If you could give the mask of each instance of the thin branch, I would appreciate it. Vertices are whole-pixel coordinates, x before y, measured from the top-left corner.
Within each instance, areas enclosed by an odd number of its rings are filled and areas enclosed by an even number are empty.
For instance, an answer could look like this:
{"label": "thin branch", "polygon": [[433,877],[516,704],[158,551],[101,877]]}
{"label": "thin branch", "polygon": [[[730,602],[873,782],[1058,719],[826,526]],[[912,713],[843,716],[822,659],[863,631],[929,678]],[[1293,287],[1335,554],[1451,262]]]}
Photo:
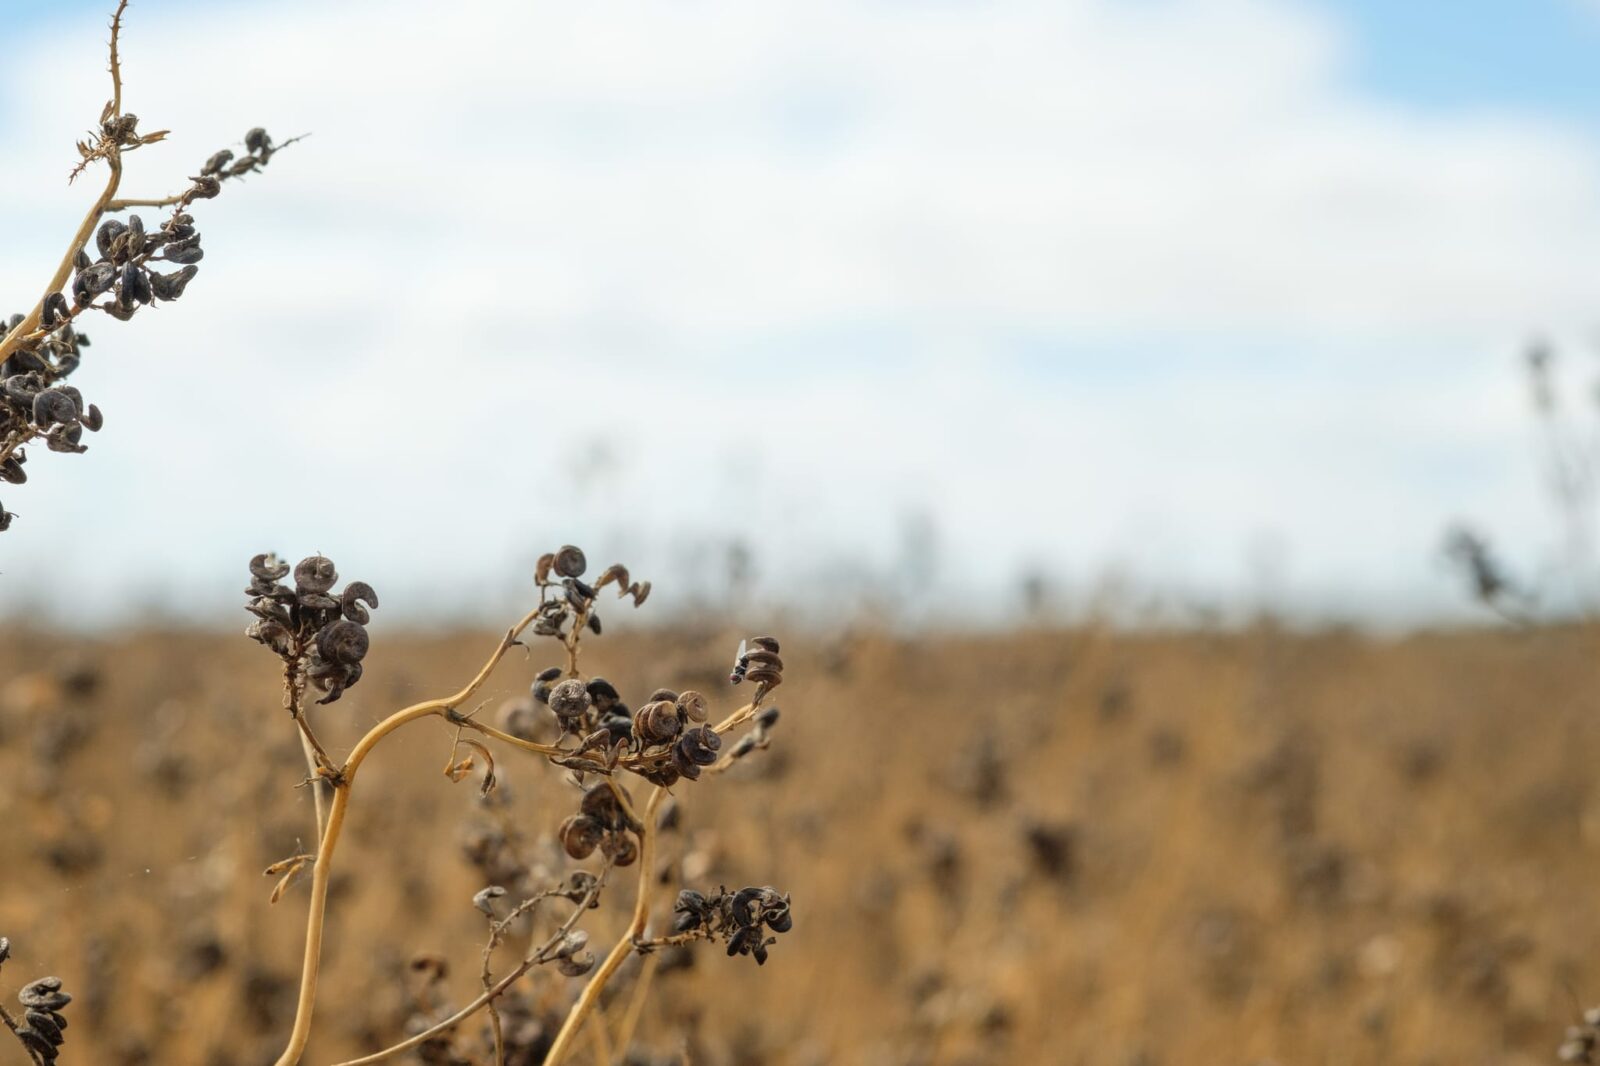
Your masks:
{"label": "thin branch", "polygon": [[640,971],[630,995],[630,999],[622,1020],[616,1043],[621,1055],[626,1056],[644,1009],[655,972],[660,962],[659,955],[652,953],[644,955]]}

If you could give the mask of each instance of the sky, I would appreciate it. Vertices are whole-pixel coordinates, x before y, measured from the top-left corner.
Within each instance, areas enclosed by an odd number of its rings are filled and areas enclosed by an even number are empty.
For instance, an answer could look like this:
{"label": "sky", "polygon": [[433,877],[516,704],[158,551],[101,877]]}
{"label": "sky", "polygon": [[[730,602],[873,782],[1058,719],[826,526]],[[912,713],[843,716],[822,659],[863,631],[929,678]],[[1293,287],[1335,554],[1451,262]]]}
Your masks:
{"label": "sky", "polygon": [[[1513,570],[1559,586],[1562,538],[1518,356],[1532,335],[1556,340],[1580,425],[1600,362],[1600,3],[1587,0],[843,0],[556,4],[505,0],[353,0],[342,3],[140,0],[129,11],[123,46],[128,107],[172,137],[129,158],[126,192],[159,196],[251,126],[313,135],[196,213],[208,256],[183,301],[124,323],[92,322],[93,348],[74,381],[107,415],[85,456],[35,455],[29,483],[0,493],[17,522],[0,539],[0,614],[81,622],[232,617],[250,554],[326,552],[406,619],[496,619],[525,600],[536,555],[570,540],[653,579],[667,608],[735,595],[737,611],[869,599],[921,616],[996,621],[1017,610],[1025,577],[1046,577],[1056,606],[1072,614],[1112,587],[1179,609],[1269,605],[1317,617],[1406,624],[1467,611],[1438,545],[1454,520],[1481,525]],[[0,9],[0,124],[9,152],[0,184],[8,232],[0,282],[20,310],[47,275],[94,189],[65,183],[73,144],[106,99],[104,5],[13,0]],[[728,576],[743,548],[750,577]]]}

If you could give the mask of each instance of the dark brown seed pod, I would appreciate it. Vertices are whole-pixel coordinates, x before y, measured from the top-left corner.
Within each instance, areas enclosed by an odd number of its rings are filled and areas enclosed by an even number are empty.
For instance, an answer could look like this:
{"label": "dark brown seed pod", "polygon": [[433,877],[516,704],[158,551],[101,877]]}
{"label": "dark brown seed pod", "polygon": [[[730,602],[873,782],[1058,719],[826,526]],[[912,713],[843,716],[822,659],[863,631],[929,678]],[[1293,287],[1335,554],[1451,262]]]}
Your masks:
{"label": "dark brown seed pod", "polygon": [[317,650],[323,658],[346,666],[359,663],[369,651],[370,639],[364,626],[347,619],[340,619],[322,629],[317,635]]}
{"label": "dark brown seed pod", "polygon": [[126,232],[127,226],[118,219],[108,219],[102,223],[96,232],[96,246],[102,258],[107,259],[112,258],[112,248],[115,241]]}
{"label": "dark brown seed pod", "polygon": [[677,701],[678,695],[676,691],[662,687],[653,691],[646,702],[662,701],[673,702]]}
{"label": "dark brown seed pod", "polygon": [[763,684],[769,689],[777,687],[782,679],[779,671],[768,666],[752,666],[746,674],[746,679],[754,683]]}
{"label": "dark brown seed pod", "polygon": [[214,175],[219,173],[233,161],[234,153],[230,150],[224,149],[215,153],[207,159],[200,172],[203,175]]}
{"label": "dark brown seed pod", "polygon": [[190,264],[179,271],[169,274],[150,271],[149,278],[152,295],[157,299],[164,301],[172,301],[181,297],[187,285],[197,275],[198,267]]}
{"label": "dark brown seed pod", "polygon": [[300,594],[297,598],[300,605],[306,608],[319,611],[334,611],[339,609],[339,601],[331,596],[323,593],[307,592]]}
{"label": "dark brown seed pod", "polygon": [[83,453],[88,449],[79,443],[83,432],[82,427],[75,423],[57,425],[47,433],[45,439],[47,448],[53,452],[74,453]]}
{"label": "dark brown seed pod", "polygon": [[587,565],[586,557],[580,548],[570,545],[565,545],[555,553],[554,562],[554,571],[563,578],[574,578],[579,577],[586,571]]}
{"label": "dark brown seed pod", "polygon": [[731,757],[735,759],[741,759],[756,749],[760,743],[754,734],[747,734],[740,739],[731,752]]}
{"label": "dark brown seed pod", "polygon": [[677,738],[683,727],[683,720],[675,703],[663,699],[650,702],[642,706],[633,716],[633,734],[642,744],[647,745],[667,743]]}
{"label": "dark brown seed pod", "polygon": [[0,479],[12,484],[21,484],[26,482],[27,474],[18,458],[13,455],[6,458],[0,465]]}
{"label": "dark brown seed pod", "polygon": [[86,305],[96,297],[110,289],[116,280],[116,267],[106,260],[92,264],[86,269],[76,274],[73,284],[73,293],[76,303],[80,306]]}
{"label": "dark brown seed pod", "polygon": [[150,280],[145,272],[135,263],[129,262],[122,269],[120,280],[120,291],[125,303],[135,302],[147,305],[153,297]]}
{"label": "dark brown seed pod", "polygon": [[64,294],[58,291],[49,293],[45,301],[41,315],[41,324],[46,328],[53,328],[59,321],[68,317],[70,310],[68,302]]}
{"label": "dark brown seed pod", "polygon": [[16,1035],[29,1051],[48,1062],[54,1062],[58,1056],[58,1050],[44,1037],[30,1028],[21,1028],[16,1031]]}
{"label": "dark brown seed pod", "polygon": [[780,709],[776,706],[762,708],[755,720],[759,729],[770,729],[776,724],[780,717]]}
{"label": "dark brown seed pod", "polygon": [[200,245],[200,238],[197,234],[188,238],[168,242],[159,257],[181,266],[194,265],[203,259],[204,253]]}
{"label": "dark brown seed pod", "polygon": [[26,1008],[54,1011],[58,1011],[72,1001],[72,996],[62,991],[62,980],[58,977],[51,976],[42,978],[25,985],[18,994],[19,1001]]}
{"label": "dark brown seed pod", "polygon": [[333,561],[319,554],[302,560],[294,567],[294,578],[297,590],[301,592],[326,593],[334,586],[338,579],[337,571]]}
{"label": "dark brown seed pod", "polygon": [[613,792],[607,783],[602,781],[586,790],[580,803],[580,813],[590,816],[608,826],[616,824],[621,815],[621,809]]}
{"label": "dark brown seed pod", "polygon": [[374,589],[367,582],[357,581],[347,584],[340,598],[340,608],[345,618],[352,622],[364,625],[370,620],[369,608],[376,609],[379,605],[378,597]]}
{"label": "dark brown seed pod", "polygon": [[602,626],[600,616],[596,613],[591,611],[587,618],[587,628],[596,635],[602,635]]}
{"label": "dark brown seed pod", "polygon": [[250,152],[258,154],[271,150],[273,142],[265,129],[260,127],[255,127],[248,131],[244,138],[246,147]]}
{"label": "dark brown seed pod", "polygon": [[652,587],[651,582],[646,581],[632,585],[629,590],[633,597],[636,608],[643,605],[650,593]]}
{"label": "dark brown seed pod", "polygon": [[288,564],[280,561],[274,553],[263,553],[255,556],[251,559],[249,566],[250,572],[253,577],[264,582],[276,582],[289,574],[290,568]]}
{"label": "dark brown seed pod", "polygon": [[583,682],[575,678],[570,678],[552,687],[549,696],[549,704],[552,710],[560,719],[567,720],[581,718],[589,709],[591,702]]}
{"label": "dark brown seed pod", "polygon": [[609,712],[622,701],[617,689],[602,677],[594,677],[587,683],[586,688],[593,704],[598,711]]}
{"label": "dark brown seed pod", "polygon": [[568,957],[559,958],[556,963],[557,970],[566,977],[578,977],[586,974],[595,966],[596,958],[592,951],[584,951],[579,954]]}
{"label": "dark brown seed pod", "polygon": [[551,667],[542,671],[536,676],[536,680],[542,682],[554,682],[562,676],[563,670],[559,667]]}
{"label": "dark brown seed pod", "polygon": [[777,639],[769,636],[760,636],[758,637],[749,638],[748,643],[753,648],[758,648],[776,654],[781,650]]}
{"label": "dark brown seed pod", "polygon": [[677,695],[676,704],[681,715],[687,722],[702,723],[706,721],[709,713],[709,701],[702,693],[692,690],[687,690]]}
{"label": "dark brown seed pod", "polygon": [[128,254],[136,256],[142,252],[146,244],[147,236],[144,224],[141,216],[135,214],[130,216],[127,224],[126,239],[126,249]]}
{"label": "dark brown seed pod", "polygon": [[554,565],[555,559],[554,553],[546,553],[540,556],[536,564],[535,575],[536,583],[540,585],[546,584],[550,573]]}
{"label": "dark brown seed pod", "polygon": [[54,1047],[59,1047],[64,1041],[63,1026],[59,1025],[56,1019],[63,1017],[53,1012],[29,1009],[24,1016],[28,1028],[42,1036]]}
{"label": "dark brown seed pod", "polygon": [[601,573],[594,587],[598,590],[613,582],[617,583],[619,587],[618,591],[619,597],[626,595],[630,580],[628,568],[621,564],[613,564]]}
{"label": "dark brown seed pod", "polygon": [[689,761],[700,766],[708,766],[716,762],[722,743],[721,737],[713,730],[708,727],[703,726],[685,731],[675,747],[675,751],[681,751]]}
{"label": "dark brown seed pod", "polygon": [[473,906],[489,917],[494,918],[493,901],[506,895],[506,889],[498,885],[492,885],[479,890],[473,897]]}
{"label": "dark brown seed pod", "polygon": [[605,835],[603,827],[594,819],[584,815],[573,815],[564,820],[558,830],[558,836],[566,853],[572,858],[580,860],[588,858],[600,844]]}
{"label": "dark brown seed pod", "polygon": [[636,862],[639,856],[639,848],[633,837],[626,833],[614,833],[607,836],[601,843],[602,852],[618,867],[630,866]]}

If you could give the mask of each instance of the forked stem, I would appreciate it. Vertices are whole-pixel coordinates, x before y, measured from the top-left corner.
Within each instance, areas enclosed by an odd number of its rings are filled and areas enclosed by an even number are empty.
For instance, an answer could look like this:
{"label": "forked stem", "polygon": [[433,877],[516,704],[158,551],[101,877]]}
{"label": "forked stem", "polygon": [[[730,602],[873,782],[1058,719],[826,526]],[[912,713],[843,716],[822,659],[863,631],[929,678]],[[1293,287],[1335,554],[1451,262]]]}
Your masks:
{"label": "forked stem", "polygon": [[396,712],[373,728],[358,742],[333,783],[334,793],[313,870],[302,977],[294,1024],[287,1046],[276,1062],[276,1066],[294,1066],[299,1062],[308,1043],[316,993],[333,853],[337,847],[357,771],[374,747],[392,732],[411,722],[434,715],[444,716],[470,699],[485,682],[508,650],[517,644],[517,637],[535,618],[537,611],[529,613],[508,630],[493,654],[470,683],[459,692],[447,698],[425,701]]}

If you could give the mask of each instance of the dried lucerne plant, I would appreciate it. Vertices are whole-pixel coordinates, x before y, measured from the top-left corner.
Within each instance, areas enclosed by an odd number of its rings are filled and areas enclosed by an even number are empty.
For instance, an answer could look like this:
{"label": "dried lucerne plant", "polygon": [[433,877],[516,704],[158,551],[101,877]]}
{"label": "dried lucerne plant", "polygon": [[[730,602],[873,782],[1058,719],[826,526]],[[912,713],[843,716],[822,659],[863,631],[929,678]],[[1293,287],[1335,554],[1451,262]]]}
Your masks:
{"label": "dried lucerne plant", "polygon": [[[0,1005],[0,1018],[26,1051],[30,1061],[38,1066],[55,1061],[64,1042],[64,1032],[69,1022],[61,1012],[72,1000],[72,996],[62,990],[63,983],[60,977],[48,976],[29,982],[18,992],[18,999],[24,1009],[21,1023],[5,1006]],[[11,947],[8,937],[0,936],[0,968],[9,959]]]}
{"label": "dried lucerne plant", "polygon": [[[227,148],[212,155],[182,192],[155,199],[118,198],[125,154],[164,139],[168,130],[140,134],[138,116],[124,110],[118,42],[127,0],[122,0],[112,18],[110,45],[112,95],[87,139],[76,144],[80,158],[70,175],[73,180],[93,164],[104,162],[108,180],[79,226],[38,302],[26,313],[14,314],[0,326],[0,479],[15,485],[26,481],[27,444],[41,440],[51,452],[83,453],[83,433],[101,430],[102,412],[66,381],[78,367],[90,339],[78,329],[80,315],[91,310],[125,321],[146,306],[179,300],[196,273],[204,252],[191,210],[196,201],[218,196],[224,184],[265,167],[276,152],[299,137],[276,145],[264,129],[255,128],[246,133],[242,157]],[[139,214],[129,214],[126,221],[106,217],[138,207],[171,209],[165,220],[149,228]],[[0,531],[8,528],[15,515],[0,508]]]}
{"label": "dried lucerne plant", "polygon": [[[579,672],[583,635],[602,632],[596,602],[608,586],[640,606],[651,590],[620,564],[607,568],[590,585],[583,551],[567,546],[539,558],[534,577],[540,602],[506,632],[478,674],[457,693],[401,709],[368,730],[342,763],[335,763],[315,737],[303,700],[309,687],[326,694],[317,703],[330,704],[360,679],[369,641],[365,626],[379,599],[370,585],[353,581],[340,591],[334,562],[317,554],[291,568],[268,553],[251,559],[247,635],[272,650],[284,664],[284,705],[300,730],[313,780],[332,795],[317,807],[318,847],[275,863],[265,872],[278,878],[274,902],[303,870],[311,869],[309,915],[301,984],[293,1028],[278,1066],[298,1063],[310,1036],[332,864],[359,770],[378,744],[401,727],[431,716],[455,727],[444,772],[457,782],[471,777],[482,759],[484,797],[497,789],[491,742],[522,750],[566,771],[583,791],[575,810],[554,831],[562,849],[572,860],[600,859],[599,869],[540,878],[507,855],[504,837],[486,836],[473,845],[480,869],[515,885],[488,884],[471,901],[489,921],[481,968],[481,994],[459,1010],[449,1011],[439,989],[447,968],[441,959],[422,959],[416,969],[427,981],[405,1040],[341,1066],[374,1063],[414,1049],[428,1062],[468,1062],[475,1046],[496,1063],[530,1061],[554,1066],[567,1056],[606,986],[629,956],[705,941],[724,942],[728,954],[766,962],[768,950],[792,925],[789,897],[770,887],[684,889],[677,895],[671,933],[650,936],[660,814],[670,789],[718,773],[769,744],[779,711],[766,700],[784,678],[778,640],[760,636],[741,642],[728,681],[754,685],[750,701],[712,726],[707,695],[659,688],[633,711],[611,683]],[[505,656],[527,632],[559,642],[565,661],[534,676],[528,708],[517,710],[505,731],[464,710]],[[621,937],[598,959],[578,922],[599,905],[615,870],[632,866],[639,869],[631,919]],[[532,1006],[517,982],[541,965],[586,982],[551,1038],[531,1018]],[[493,971],[493,956],[513,927],[552,900],[571,905],[558,927],[502,975]],[[526,715],[546,707],[560,733],[554,744],[539,743],[525,736]],[[617,1038],[626,1052],[649,982],[639,980]],[[650,789],[641,805],[623,783],[631,775]],[[609,1047],[610,1036],[599,1020],[589,1026],[590,1037]],[[462,1024],[482,1011],[485,1031],[470,1034]],[[724,739],[753,723],[726,752]]]}

